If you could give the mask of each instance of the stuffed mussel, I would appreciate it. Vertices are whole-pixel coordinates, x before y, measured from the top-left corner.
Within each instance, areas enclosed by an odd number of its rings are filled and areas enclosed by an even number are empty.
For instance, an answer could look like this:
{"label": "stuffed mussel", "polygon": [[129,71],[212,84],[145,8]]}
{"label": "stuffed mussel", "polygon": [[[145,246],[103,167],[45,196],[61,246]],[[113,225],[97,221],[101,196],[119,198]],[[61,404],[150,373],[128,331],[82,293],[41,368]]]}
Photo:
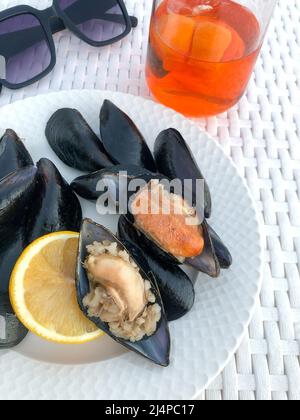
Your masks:
{"label": "stuffed mussel", "polygon": [[172,182],[160,175],[153,176],[149,175],[144,175],[140,187],[136,193],[129,193],[128,213],[126,216],[130,222],[134,224],[140,234],[139,243],[146,251],[152,253],[163,261],[175,264],[186,264],[201,272],[205,273],[212,277],[218,277],[220,273],[220,266],[209,231],[208,225],[205,219],[198,215],[197,210],[183,197],[182,190],[173,192]]}
{"label": "stuffed mussel", "polygon": [[31,156],[18,136],[13,130],[7,129],[4,135],[0,140],[0,180],[2,179],[11,173],[17,170],[28,166],[32,166],[33,162]]}
{"label": "stuffed mussel", "polygon": [[46,137],[51,147],[58,157],[67,165],[73,168],[86,172],[93,172],[113,165],[105,150],[101,141],[78,111],[74,109],[65,108],[55,112],[48,122],[46,129]]}
{"label": "stuffed mussel", "polygon": [[153,280],[146,275],[120,240],[105,228],[85,218],[82,224],[80,238],[76,280],[79,305],[88,318],[98,327],[119,343],[162,366],[169,366],[170,338],[167,320],[159,293]]}
{"label": "stuffed mussel", "polygon": [[130,251],[143,270],[149,275],[152,273],[155,277],[163,302],[168,321],[174,321],[184,316],[192,309],[195,298],[195,292],[193,283],[187,275],[179,266],[165,262],[163,263],[159,260],[143,251],[139,246],[139,234],[133,225],[129,222],[125,216],[121,216],[119,221],[118,230],[118,236]]}
{"label": "stuffed mussel", "polygon": [[176,130],[171,128],[160,133],[156,140],[154,154],[157,167],[159,172],[170,179],[180,179],[183,183],[190,180],[193,197],[193,205],[196,206],[197,196],[197,181],[200,180],[204,182],[204,214],[207,219],[211,216],[212,206],[212,202],[209,187],[197,164],[193,155],[190,149],[180,133]]}
{"label": "stuffed mussel", "polygon": [[151,152],[143,136],[132,120],[128,116],[109,100],[105,100],[100,113],[100,129],[102,141],[107,152],[115,164],[130,165],[140,166],[152,172],[156,172],[156,166]]}

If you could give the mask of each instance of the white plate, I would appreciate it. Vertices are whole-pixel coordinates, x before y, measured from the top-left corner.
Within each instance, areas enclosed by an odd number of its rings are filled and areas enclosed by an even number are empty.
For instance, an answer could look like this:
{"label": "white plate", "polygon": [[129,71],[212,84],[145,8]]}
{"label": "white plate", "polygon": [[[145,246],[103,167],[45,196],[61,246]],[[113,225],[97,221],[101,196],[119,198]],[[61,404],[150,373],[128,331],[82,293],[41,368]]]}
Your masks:
{"label": "white plate", "polygon": [[[24,140],[35,161],[43,157],[48,157],[57,165],[66,179],[70,181],[79,174],[60,162],[47,144],[44,133],[46,123],[54,111],[62,107],[74,107],[81,111],[94,130],[99,133],[99,111],[104,99],[109,98],[128,113],[134,120],[144,134],[151,148],[158,133],[162,130],[172,126],[180,130],[192,149],[208,181],[213,196],[213,215],[211,223],[232,251],[234,263],[231,269],[223,272],[217,281],[200,274],[196,287],[196,301],[193,310],[184,318],[170,325],[172,340],[171,365],[167,368],[158,367],[132,353],[127,352],[107,337],[96,342],[80,346],[67,346],[51,344],[30,334],[21,345],[10,351],[0,351],[0,399],[193,399],[219,374],[236,350],[251,319],[261,286],[262,262],[261,238],[258,219],[254,204],[245,183],[230,160],[216,143],[192,123],[174,112],[152,102],[125,94],[95,91],[73,91],[52,94],[28,99],[0,109],[0,133],[7,128],[13,128]],[[116,231],[117,218],[98,217],[94,204],[82,201],[85,216],[91,217]]]}

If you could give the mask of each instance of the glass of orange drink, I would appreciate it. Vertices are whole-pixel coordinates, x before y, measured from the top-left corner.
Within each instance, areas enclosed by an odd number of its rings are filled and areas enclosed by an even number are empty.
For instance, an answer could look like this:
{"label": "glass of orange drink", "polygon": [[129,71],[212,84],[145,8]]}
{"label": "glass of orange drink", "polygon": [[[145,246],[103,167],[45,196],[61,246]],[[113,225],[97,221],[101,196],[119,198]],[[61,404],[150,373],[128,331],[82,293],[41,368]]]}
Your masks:
{"label": "glass of orange drink", "polygon": [[152,93],[158,101],[187,116],[194,117],[212,116],[223,112],[235,105],[244,94],[260,51],[269,22],[277,0],[153,0],[154,4],[151,22],[146,71],[147,82]]}

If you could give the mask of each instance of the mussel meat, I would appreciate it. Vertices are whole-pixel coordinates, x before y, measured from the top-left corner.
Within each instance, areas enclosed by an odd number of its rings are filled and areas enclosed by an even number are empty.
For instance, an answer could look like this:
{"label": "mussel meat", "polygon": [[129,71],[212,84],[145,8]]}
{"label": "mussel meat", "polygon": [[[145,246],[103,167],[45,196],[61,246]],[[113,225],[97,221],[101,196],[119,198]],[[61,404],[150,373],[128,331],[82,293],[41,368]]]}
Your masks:
{"label": "mussel meat", "polygon": [[82,213],[81,206],[77,197],[73,192],[68,183],[62,177],[55,165],[49,159],[41,159],[37,164],[37,168],[35,194],[35,198],[32,204],[32,207],[27,219],[27,241],[29,243],[42,236],[53,232],[62,231],[79,231],[82,218]]}
{"label": "mussel meat", "polygon": [[65,108],[56,111],[49,121],[46,128],[46,137],[51,147],[56,154],[66,165],[84,172],[93,172],[113,165],[113,163],[109,158],[100,140],[79,112],[74,109]]}
{"label": "mussel meat", "polygon": [[193,201],[192,205],[196,206],[197,198],[197,180],[204,180],[204,216],[207,218],[211,217],[212,203],[209,187],[197,164],[193,155],[189,147],[182,136],[177,130],[171,128],[160,133],[155,143],[154,155],[158,171],[170,179],[180,179],[184,184],[187,180],[192,182],[191,188],[192,188]]}
{"label": "mussel meat", "polygon": [[115,164],[132,165],[143,167],[152,172],[156,172],[156,166],[151,152],[143,136],[132,120],[128,116],[109,100],[105,100],[100,113],[100,129],[102,141],[107,152]]}
{"label": "mussel meat", "polygon": [[102,182],[102,185],[107,187],[111,185],[116,194],[117,202],[119,195],[121,186],[120,183],[124,183],[125,193],[127,190],[128,183],[132,180],[151,173],[140,167],[132,165],[117,165],[96,172],[78,177],[71,184],[71,188],[80,196],[88,200],[96,200],[106,192],[98,188],[100,184],[98,183]]}
{"label": "mussel meat", "polygon": [[196,211],[182,196],[171,192],[165,187],[165,180],[170,186],[170,180],[162,179],[158,176],[149,180],[150,176],[145,176],[144,180],[148,179],[148,183],[135,194],[130,196],[129,212],[126,217],[133,223],[138,230],[140,235],[139,242],[147,252],[151,252],[163,261],[167,261],[174,264],[186,264],[191,266],[197,270],[207,274],[212,277],[218,277],[220,273],[220,265],[216,255],[206,220],[201,220]]}
{"label": "mussel meat", "polygon": [[139,236],[138,232],[132,224],[127,220],[125,216],[121,216],[119,221],[118,230],[118,236],[126,246],[145,273],[154,275],[161,295],[168,321],[174,321],[184,316],[192,309],[195,298],[195,290],[192,282],[185,272],[179,266],[165,262],[163,263],[155,257],[148,254],[142,250],[139,245]]}
{"label": "mussel meat", "polygon": [[84,313],[93,323],[116,341],[129,349],[138,353],[157,364],[164,366],[169,366],[170,338],[167,319],[164,312],[164,308],[158,291],[152,280],[140,267],[121,241],[105,228],[85,218],[82,224],[80,238],[76,280],[79,305]]}
{"label": "mussel meat", "polygon": [[27,333],[14,315],[9,299],[9,282],[12,271],[19,257],[28,243],[26,239],[26,221],[33,201],[37,169],[33,166],[29,166],[9,175],[0,181],[0,270],[1,274],[0,287],[0,317],[2,318],[1,327],[0,344],[0,348],[9,348],[14,346],[23,340]]}
{"label": "mussel meat", "polygon": [[18,136],[13,130],[7,129],[4,135],[0,140],[0,180],[2,179],[11,173],[17,170],[28,166],[32,166],[33,162],[31,156]]}

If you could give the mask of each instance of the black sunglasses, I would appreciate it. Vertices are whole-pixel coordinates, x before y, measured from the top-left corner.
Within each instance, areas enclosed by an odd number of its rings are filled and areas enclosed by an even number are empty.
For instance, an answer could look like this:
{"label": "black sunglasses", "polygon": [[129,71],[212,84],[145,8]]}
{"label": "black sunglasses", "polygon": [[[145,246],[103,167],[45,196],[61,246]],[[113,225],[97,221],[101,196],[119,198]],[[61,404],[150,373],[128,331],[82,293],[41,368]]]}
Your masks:
{"label": "black sunglasses", "polygon": [[0,92],[3,86],[13,89],[22,88],[39,80],[52,71],[56,63],[56,55],[53,34],[68,28],[78,37],[92,46],[99,47],[111,44],[120,40],[129,34],[132,29],[137,26],[138,22],[137,18],[129,16],[123,0],[53,0],[53,6],[45,10],[40,11],[29,6],[18,6],[0,13]]}

